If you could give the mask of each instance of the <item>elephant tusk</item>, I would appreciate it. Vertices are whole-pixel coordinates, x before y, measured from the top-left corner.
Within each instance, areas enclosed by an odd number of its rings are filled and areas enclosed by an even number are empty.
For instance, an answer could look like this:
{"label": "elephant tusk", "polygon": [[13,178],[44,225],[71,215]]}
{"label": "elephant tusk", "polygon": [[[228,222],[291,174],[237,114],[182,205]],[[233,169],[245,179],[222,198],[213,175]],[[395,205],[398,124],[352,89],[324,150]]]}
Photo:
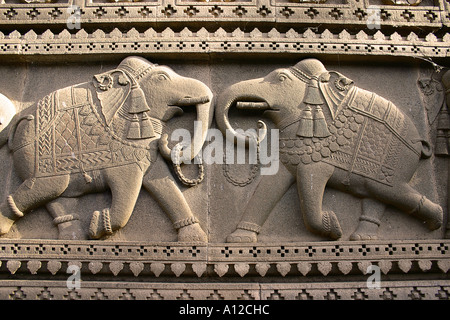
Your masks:
{"label": "elephant tusk", "polygon": [[190,97],[186,97],[179,100],[175,105],[178,106],[189,106],[193,105],[202,104],[210,102],[210,97],[206,96],[203,96],[201,97],[194,98]]}
{"label": "elephant tusk", "polygon": [[169,160],[171,160],[171,150],[168,146],[168,135],[166,134],[164,134],[161,138],[158,143],[159,150],[164,159]]}
{"label": "elephant tusk", "polygon": [[266,102],[237,102],[236,104],[236,108],[241,109],[260,109],[264,110],[270,108],[269,104]]}

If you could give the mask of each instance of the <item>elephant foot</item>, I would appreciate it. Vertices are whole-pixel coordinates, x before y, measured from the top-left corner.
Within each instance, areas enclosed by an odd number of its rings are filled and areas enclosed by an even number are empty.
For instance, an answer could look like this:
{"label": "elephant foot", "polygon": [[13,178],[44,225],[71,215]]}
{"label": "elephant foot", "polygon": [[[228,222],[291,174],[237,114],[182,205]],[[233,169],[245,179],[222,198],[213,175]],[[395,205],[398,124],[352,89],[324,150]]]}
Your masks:
{"label": "elephant foot", "polygon": [[432,202],[428,200],[430,209],[428,211],[429,218],[425,220],[428,228],[431,231],[439,229],[442,226],[443,222],[443,210],[441,206],[437,204],[432,203]]}
{"label": "elephant foot", "polygon": [[350,240],[354,241],[363,240],[374,240],[378,239],[378,229],[380,225],[380,221],[376,219],[362,216],[361,218],[360,216],[360,222],[356,230],[351,234],[350,239]]}
{"label": "elephant foot", "polygon": [[17,208],[12,197],[13,196],[8,196],[7,201],[3,202],[1,206],[0,207],[0,235],[7,234],[10,230],[15,221],[21,217],[23,217],[23,213]]}
{"label": "elephant foot", "polygon": [[420,201],[415,210],[411,213],[414,214],[425,221],[425,223],[430,231],[437,230],[442,226],[443,222],[443,208],[439,205],[434,203],[425,197],[423,196]]}
{"label": "elephant foot", "polygon": [[200,223],[195,223],[179,228],[178,231],[178,242],[207,242],[207,236],[205,232],[204,232],[199,224]]}
{"label": "elephant foot", "polygon": [[324,211],[323,213],[322,222],[324,229],[324,235],[332,240],[338,240],[342,235],[342,229],[341,227],[338,219],[334,212],[330,211]]}
{"label": "elephant foot", "polygon": [[86,240],[87,238],[86,234],[82,230],[81,223],[78,217],[74,215],[65,215],[55,218],[53,221],[54,224],[57,225],[59,233],[59,240]]}
{"label": "elephant foot", "polygon": [[252,243],[257,242],[257,233],[253,231],[237,228],[234,232],[227,236],[226,241],[226,242],[231,243]]}
{"label": "elephant foot", "polygon": [[90,224],[89,231],[89,235],[91,239],[99,239],[106,235],[111,235],[113,232],[111,226],[110,218],[109,209],[105,209],[101,211],[103,212],[98,211],[94,211]]}

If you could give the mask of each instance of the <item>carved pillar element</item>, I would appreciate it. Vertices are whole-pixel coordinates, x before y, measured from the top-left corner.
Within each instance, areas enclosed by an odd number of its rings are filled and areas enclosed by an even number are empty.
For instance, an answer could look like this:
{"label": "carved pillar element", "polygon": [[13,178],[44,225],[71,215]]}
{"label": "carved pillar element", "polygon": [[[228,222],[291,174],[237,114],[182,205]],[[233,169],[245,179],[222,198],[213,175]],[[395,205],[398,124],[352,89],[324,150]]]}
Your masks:
{"label": "carved pillar element", "polygon": [[[444,155],[448,157],[448,148],[450,136],[449,129],[450,131],[450,121],[448,111],[448,107],[450,104],[450,70],[443,75],[442,80],[445,92],[445,102],[438,118],[437,133],[436,148],[446,142],[446,149],[447,153]],[[450,239],[450,223],[447,217],[447,223],[445,235],[445,238]],[[447,197],[448,201],[447,208],[450,204],[449,191],[450,193],[450,172],[449,174],[447,188],[448,188]],[[449,173],[450,171],[450,161],[449,164]],[[447,140],[444,143],[443,139]]]}

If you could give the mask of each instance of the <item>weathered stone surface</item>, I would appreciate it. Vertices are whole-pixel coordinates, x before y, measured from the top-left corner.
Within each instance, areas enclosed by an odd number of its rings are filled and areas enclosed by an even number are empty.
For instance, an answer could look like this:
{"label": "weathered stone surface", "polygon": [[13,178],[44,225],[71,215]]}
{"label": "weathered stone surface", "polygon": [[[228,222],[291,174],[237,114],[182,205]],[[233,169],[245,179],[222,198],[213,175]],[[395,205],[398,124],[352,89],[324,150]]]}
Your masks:
{"label": "weathered stone surface", "polygon": [[[10,2],[0,6],[0,162],[0,263],[5,280],[0,280],[0,299],[169,299],[220,300],[239,299],[336,300],[449,299],[448,180],[450,81],[448,65],[450,19],[445,4],[435,6],[428,0],[411,4],[395,0],[378,8],[353,0],[335,6],[331,1],[187,2],[76,2],[79,7],[68,7],[66,3]],[[243,152],[223,135],[228,124],[230,129],[251,129],[267,139],[259,141],[258,152],[245,147],[245,163],[223,163],[228,152]],[[203,155],[202,163],[175,165],[169,150],[180,151],[180,129],[194,136],[196,120],[202,120],[201,139],[192,147]],[[263,174],[274,162],[265,163],[266,150],[280,159],[274,174]],[[80,288],[69,288],[79,277]]]}

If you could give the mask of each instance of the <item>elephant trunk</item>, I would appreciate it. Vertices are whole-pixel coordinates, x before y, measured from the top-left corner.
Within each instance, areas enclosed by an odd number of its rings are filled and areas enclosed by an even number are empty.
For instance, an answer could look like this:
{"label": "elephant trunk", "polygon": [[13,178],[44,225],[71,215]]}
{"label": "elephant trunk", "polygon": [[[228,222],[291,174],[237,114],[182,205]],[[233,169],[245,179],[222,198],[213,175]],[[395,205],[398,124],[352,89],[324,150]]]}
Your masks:
{"label": "elephant trunk", "polygon": [[249,146],[251,139],[261,141],[264,139],[267,132],[267,126],[263,121],[259,120],[258,123],[258,129],[261,129],[262,134],[257,137],[247,134],[241,133],[234,129],[229,120],[229,112],[232,106],[234,106],[239,109],[264,110],[271,109],[268,103],[264,101],[259,101],[262,99],[255,95],[249,94],[250,90],[245,90],[247,86],[240,84],[240,86],[233,85],[227,89],[220,95],[216,104],[216,122],[223,135],[232,140],[239,144],[242,143],[246,146]]}
{"label": "elephant trunk", "polygon": [[174,150],[178,153],[174,155],[172,151],[168,146],[168,137],[164,135],[161,139],[159,145],[159,150],[164,158],[173,162],[174,162],[175,158],[177,163],[181,163],[183,162],[188,163],[198,155],[202,148],[207,136],[209,128],[212,122],[213,116],[213,95],[209,88],[198,80],[198,86],[194,86],[196,95],[195,96],[187,95],[174,103],[176,107],[196,106],[197,117],[194,126],[194,135],[189,144],[190,145],[184,145],[182,150]]}

